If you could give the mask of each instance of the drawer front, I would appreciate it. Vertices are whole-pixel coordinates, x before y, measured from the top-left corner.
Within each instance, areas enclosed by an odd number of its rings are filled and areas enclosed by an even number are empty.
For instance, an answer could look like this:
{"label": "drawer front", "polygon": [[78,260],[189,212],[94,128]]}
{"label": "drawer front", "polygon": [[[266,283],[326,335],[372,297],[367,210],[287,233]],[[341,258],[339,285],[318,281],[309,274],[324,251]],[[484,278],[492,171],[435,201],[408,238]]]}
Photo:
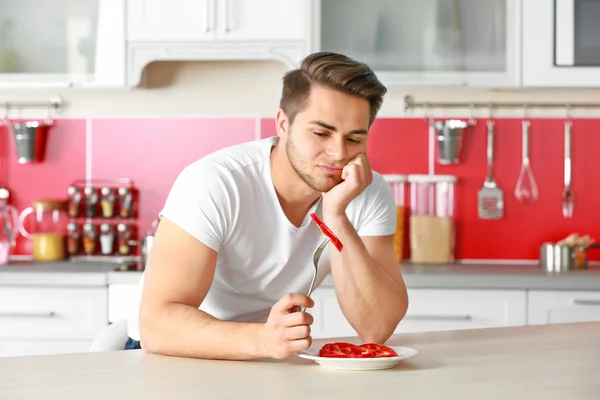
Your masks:
{"label": "drawer front", "polygon": [[570,323],[585,322],[595,322],[600,321],[600,291],[530,291],[528,295],[529,299],[528,323],[532,325],[541,324]]}
{"label": "drawer front", "polygon": [[512,326],[521,326],[526,324],[526,290],[463,290],[441,289],[409,289],[409,308],[405,317],[397,327],[396,333],[470,329]]}
{"label": "drawer front", "polygon": [[93,339],[102,329],[108,325],[107,308],[107,288],[70,288],[18,287],[0,287],[0,338],[15,339],[39,338],[50,339]]}
{"label": "drawer front", "polygon": [[[437,289],[409,289],[409,308],[405,317],[396,328],[395,333],[419,332],[483,328],[509,326],[520,326],[526,324],[526,292],[522,290],[511,291],[507,290],[477,290]],[[315,307],[309,310],[313,315],[315,321],[311,329],[312,338],[321,338],[351,336],[355,336],[356,332],[347,321],[340,308],[333,288],[318,288],[311,297],[315,300]]]}

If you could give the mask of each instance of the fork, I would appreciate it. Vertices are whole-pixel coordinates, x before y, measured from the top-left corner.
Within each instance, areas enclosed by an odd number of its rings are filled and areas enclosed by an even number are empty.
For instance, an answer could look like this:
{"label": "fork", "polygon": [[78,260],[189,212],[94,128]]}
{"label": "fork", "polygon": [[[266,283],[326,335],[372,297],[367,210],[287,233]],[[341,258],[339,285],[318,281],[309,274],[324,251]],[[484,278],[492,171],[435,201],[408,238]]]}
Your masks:
{"label": "fork", "polygon": [[[331,238],[326,237],[315,251],[313,255],[313,259],[314,269],[312,280],[307,295],[309,298],[312,293],[318,270],[318,264],[321,256],[325,248],[329,242]],[[298,311],[304,312],[306,308],[304,307],[299,307]]]}

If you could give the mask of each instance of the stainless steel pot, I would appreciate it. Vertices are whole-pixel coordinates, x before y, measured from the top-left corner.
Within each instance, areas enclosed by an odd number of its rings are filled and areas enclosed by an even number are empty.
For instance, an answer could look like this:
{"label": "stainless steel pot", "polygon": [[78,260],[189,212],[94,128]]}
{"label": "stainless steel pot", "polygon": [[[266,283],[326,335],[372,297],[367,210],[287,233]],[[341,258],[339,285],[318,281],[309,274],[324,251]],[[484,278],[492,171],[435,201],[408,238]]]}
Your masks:
{"label": "stainless steel pot", "polygon": [[549,272],[562,272],[588,268],[588,259],[587,252],[588,248],[600,248],[600,243],[583,246],[573,245],[562,245],[551,243],[543,243],[540,247],[540,267]]}

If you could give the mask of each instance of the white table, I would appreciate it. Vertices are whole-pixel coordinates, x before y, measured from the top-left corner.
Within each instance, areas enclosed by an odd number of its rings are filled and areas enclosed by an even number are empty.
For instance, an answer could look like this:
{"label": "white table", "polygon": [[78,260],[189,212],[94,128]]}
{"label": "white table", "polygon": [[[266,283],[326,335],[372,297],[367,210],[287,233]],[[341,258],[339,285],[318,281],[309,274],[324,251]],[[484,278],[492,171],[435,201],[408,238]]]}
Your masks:
{"label": "white table", "polygon": [[[328,370],[311,361],[294,356],[284,361],[265,360],[242,362],[175,358],[148,354],[142,351],[125,351],[0,359],[0,399],[148,399],[217,399],[224,398],[247,399],[365,399],[372,400],[385,398],[404,399],[528,399],[560,400],[600,399],[600,323],[566,324],[399,335],[394,336],[387,344],[412,347],[421,353],[391,370],[359,372]],[[326,342],[320,339],[315,346]]]}

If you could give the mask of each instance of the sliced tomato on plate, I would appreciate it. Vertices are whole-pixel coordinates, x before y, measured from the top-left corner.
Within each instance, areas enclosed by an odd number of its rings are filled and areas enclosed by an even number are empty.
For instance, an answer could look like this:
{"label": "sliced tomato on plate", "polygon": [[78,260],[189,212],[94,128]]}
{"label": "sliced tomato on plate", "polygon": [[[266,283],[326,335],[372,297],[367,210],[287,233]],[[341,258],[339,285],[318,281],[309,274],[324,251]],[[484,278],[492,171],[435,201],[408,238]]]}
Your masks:
{"label": "sliced tomato on plate", "polygon": [[319,352],[319,356],[333,358],[369,358],[392,357],[397,356],[397,353],[389,347],[382,345],[378,345],[374,343],[370,343],[359,345],[343,342],[334,342],[323,345]]}

